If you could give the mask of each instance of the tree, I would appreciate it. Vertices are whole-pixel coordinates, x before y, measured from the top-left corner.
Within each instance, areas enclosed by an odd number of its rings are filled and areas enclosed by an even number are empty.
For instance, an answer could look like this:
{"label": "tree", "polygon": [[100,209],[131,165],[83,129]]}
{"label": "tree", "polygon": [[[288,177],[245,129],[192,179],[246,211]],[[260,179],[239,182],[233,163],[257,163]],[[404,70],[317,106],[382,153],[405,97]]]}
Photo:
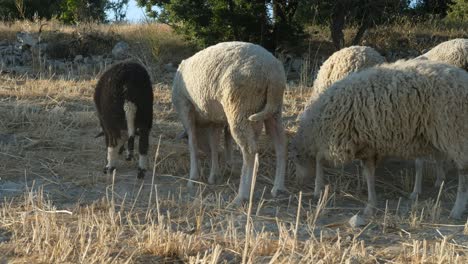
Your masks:
{"label": "tree", "polygon": [[449,10],[447,14],[447,19],[451,21],[453,21],[468,22],[468,1],[466,0],[454,0],[452,4],[449,6]]}
{"label": "tree", "polygon": [[129,0],[108,0],[106,7],[107,10],[111,10],[113,12],[115,21],[122,21],[125,19],[127,10],[128,10],[128,4]]}
{"label": "tree", "polygon": [[331,33],[331,38],[337,50],[342,48],[345,44],[343,30],[346,25],[355,25],[358,30],[350,44],[357,45],[366,31],[370,28],[382,23],[390,21],[397,14],[402,14],[409,6],[409,0],[319,0],[302,0],[299,8],[301,11],[296,15],[296,20],[301,23],[315,23],[329,25]]}
{"label": "tree", "polygon": [[64,21],[66,23],[75,23],[83,21],[94,21],[101,22],[105,21],[105,8],[108,0],[63,0],[61,6],[60,20]]}
{"label": "tree", "polygon": [[455,1],[451,0],[416,0],[415,3],[414,8],[417,14],[422,15],[434,15],[443,18],[446,16],[449,9],[449,6]]}
{"label": "tree", "polygon": [[43,0],[39,1],[35,0],[0,0],[0,20],[28,19],[33,19],[36,15],[40,18],[49,19],[59,14],[60,10],[60,4],[61,0]]}
{"label": "tree", "polygon": [[[257,43],[270,50],[274,50],[278,44],[287,42],[291,43],[302,35],[302,26],[294,21],[294,15],[301,0],[194,0],[190,1],[180,0],[137,0],[138,5],[146,8],[148,16],[156,18],[161,22],[167,23],[174,27],[177,31],[183,33],[202,47],[214,44],[221,41],[247,41]],[[156,11],[153,7],[157,7]]]}

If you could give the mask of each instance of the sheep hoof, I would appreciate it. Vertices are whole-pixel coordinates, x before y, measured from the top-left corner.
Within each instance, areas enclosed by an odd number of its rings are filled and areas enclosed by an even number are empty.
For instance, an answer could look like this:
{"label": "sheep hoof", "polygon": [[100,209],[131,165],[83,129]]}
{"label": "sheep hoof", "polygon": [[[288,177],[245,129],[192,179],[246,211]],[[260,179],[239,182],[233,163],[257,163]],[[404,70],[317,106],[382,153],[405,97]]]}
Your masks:
{"label": "sheep hoof", "polygon": [[142,179],[144,178],[146,173],[146,169],[138,168],[138,172],[137,177],[138,179]]}
{"label": "sheep hoof", "polygon": [[126,156],[126,161],[130,161],[133,160],[133,155],[129,154]]}
{"label": "sheep hoof", "polygon": [[246,202],[248,200],[243,197],[239,195],[237,195],[231,203],[231,205],[236,206],[240,206]]}
{"label": "sheep hoof", "polygon": [[462,211],[458,210],[457,209],[456,211],[454,207],[451,211],[450,216],[450,218],[457,220],[461,220],[462,216]]}
{"label": "sheep hoof", "polygon": [[364,215],[367,217],[372,217],[375,213],[375,208],[369,204],[368,204],[365,209],[364,211]]}
{"label": "sheep hoof", "polygon": [[414,201],[418,198],[419,194],[420,193],[415,192],[412,192],[409,198]]}
{"label": "sheep hoof", "polygon": [[105,174],[109,174],[107,173],[112,174],[115,170],[116,168],[115,167],[111,167],[105,166],[103,170],[104,175]]}
{"label": "sheep hoof", "polygon": [[121,146],[118,152],[119,156],[120,155],[125,151],[125,147],[123,146]]}
{"label": "sheep hoof", "polygon": [[187,187],[191,189],[192,188],[194,187],[194,182],[190,180],[189,180],[187,184]]}
{"label": "sheep hoof", "polygon": [[277,197],[284,194],[289,194],[288,190],[283,186],[284,187],[273,187],[273,190],[272,188],[271,193],[272,197]]}

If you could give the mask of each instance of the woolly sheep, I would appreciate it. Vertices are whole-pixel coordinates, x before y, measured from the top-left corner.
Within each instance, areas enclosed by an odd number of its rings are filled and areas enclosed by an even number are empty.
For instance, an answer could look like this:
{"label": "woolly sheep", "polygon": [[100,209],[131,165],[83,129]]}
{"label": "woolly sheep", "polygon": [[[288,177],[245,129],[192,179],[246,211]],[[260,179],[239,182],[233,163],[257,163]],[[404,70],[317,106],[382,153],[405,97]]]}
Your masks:
{"label": "woolly sheep", "polygon": [[385,62],[385,58],[374,49],[366,46],[349,46],[351,47],[344,48],[332,54],[321,66],[313,85],[313,94],[318,95],[324,91],[337,81],[345,77],[351,73]]}
{"label": "woolly sheep", "polygon": [[[461,39],[455,39],[443,42],[433,48],[424,54],[416,58],[416,60],[427,60],[436,61],[452,65],[457,67],[462,68],[468,71],[468,39]],[[415,183],[413,191],[411,195],[411,199],[415,199],[417,195],[421,193],[422,187],[422,173],[423,159],[416,159],[416,176]],[[436,165],[436,171],[437,179],[435,185],[438,188],[445,179],[445,174],[444,165],[442,159],[437,158],[435,159]]]}
{"label": "woolly sheep", "polygon": [[121,153],[125,142],[127,138],[128,149],[126,159],[130,161],[133,157],[134,143],[134,137],[138,132],[139,138],[139,161],[137,177],[141,179],[144,177],[148,165],[147,155],[149,143],[149,133],[152,127],[153,105],[153,93],[150,78],[145,68],[138,63],[130,62],[122,62],[114,65],[104,72],[97,84],[94,95],[94,100],[98,115],[105,139],[107,150],[107,163],[104,169],[104,173],[111,173],[115,170],[117,155]]}
{"label": "woolly sheep", "polygon": [[[310,100],[314,100],[334,83],[342,79],[352,73],[386,62],[385,58],[374,49],[366,46],[349,46],[351,47],[344,48],[332,54],[321,66],[313,85],[313,93]],[[415,162],[416,174],[414,189],[410,197],[414,199],[421,193],[422,187],[423,158],[417,158]],[[440,186],[441,182],[445,179],[445,173],[441,164],[437,161],[437,177],[436,186]],[[314,195],[317,196],[320,194],[320,186],[323,186],[324,179],[316,178],[316,180]]]}
{"label": "woolly sheep", "polygon": [[417,57],[417,59],[424,59],[441,62],[455,66],[463,69],[468,71],[468,39],[460,38],[443,42],[433,48],[421,56]]}
{"label": "woolly sheep", "polygon": [[243,162],[239,192],[233,202],[240,203],[249,197],[251,181],[254,163],[254,156],[258,149],[257,144],[258,138],[264,124],[268,133],[272,137],[277,158],[275,180],[271,194],[276,195],[279,190],[285,190],[284,179],[286,160],[286,138],[282,123],[282,106],[283,94],[286,84],[285,72],[281,63],[270,53],[263,48],[255,44],[240,42],[224,42],[207,48],[197,53],[180,64],[173,82],[172,99],[173,104],[189,137],[190,167],[190,180],[188,186],[193,186],[192,181],[199,178],[197,146],[197,130],[202,129],[208,136],[211,155],[211,169],[208,183],[214,183],[219,174],[218,154],[219,134],[227,123],[230,132],[235,141],[240,147],[243,157]]}
{"label": "woolly sheep", "polygon": [[307,106],[305,112],[301,117],[298,131],[292,141],[292,155],[298,171],[309,176],[315,172],[318,176],[323,175],[323,161],[331,161],[335,163],[345,163],[355,159],[361,160],[368,187],[368,203],[365,210],[366,215],[372,214],[377,204],[374,173],[376,165],[383,157],[390,156],[410,159],[440,153],[454,161],[459,169],[459,183],[456,201],[450,215],[454,218],[460,218],[464,212],[468,197],[468,141],[466,137],[468,130],[468,73],[458,68],[449,65],[428,61],[412,60],[377,66],[350,75],[334,84],[321,95],[319,99]]}

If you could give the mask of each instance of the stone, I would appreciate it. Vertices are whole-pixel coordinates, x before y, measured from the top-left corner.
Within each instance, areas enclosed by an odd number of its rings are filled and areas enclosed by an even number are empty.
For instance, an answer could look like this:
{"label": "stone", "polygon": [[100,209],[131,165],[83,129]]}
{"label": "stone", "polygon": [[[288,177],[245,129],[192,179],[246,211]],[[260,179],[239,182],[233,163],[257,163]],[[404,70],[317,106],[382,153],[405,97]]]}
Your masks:
{"label": "stone", "polygon": [[128,57],[129,49],[129,44],[124,41],[120,41],[113,47],[112,52],[112,56],[117,59],[124,59]]}
{"label": "stone", "polygon": [[163,67],[166,71],[171,72],[176,72],[177,70],[176,66],[175,68],[173,64],[174,63],[168,63],[163,66]]}
{"label": "stone", "polygon": [[74,62],[82,62],[83,60],[83,56],[81,55],[76,55],[74,59]]}
{"label": "stone", "polygon": [[356,227],[365,226],[366,224],[365,220],[362,218],[357,214],[353,216],[352,216],[348,222],[349,223],[351,227],[356,228]]}
{"label": "stone", "polygon": [[37,37],[33,36],[33,35],[27,32],[19,32],[16,34],[17,40],[21,45],[23,48],[21,49],[26,49],[23,47],[27,46],[31,47],[35,46],[38,42],[38,41]]}

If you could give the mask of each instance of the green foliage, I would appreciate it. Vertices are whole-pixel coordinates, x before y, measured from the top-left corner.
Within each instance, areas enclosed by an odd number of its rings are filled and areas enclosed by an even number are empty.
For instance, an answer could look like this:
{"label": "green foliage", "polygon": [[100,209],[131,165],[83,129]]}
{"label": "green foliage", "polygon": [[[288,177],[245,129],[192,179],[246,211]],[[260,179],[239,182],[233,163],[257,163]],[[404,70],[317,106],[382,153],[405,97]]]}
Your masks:
{"label": "green foliage", "polygon": [[125,19],[127,10],[128,8],[128,4],[129,0],[108,0],[106,5],[106,9],[111,10],[113,10],[112,11],[114,15],[114,20],[117,21],[122,21]]}
{"label": "green foliage", "polygon": [[447,18],[449,21],[464,22],[468,22],[468,0],[454,0],[452,4],[449,6],[449,10],[447,14]]}
{"label": "green foliage", "polygon": [[38,18],[49,19],[58,14],[60,9],[60,4],[61,0],[40,0],[42,1],[34,0],[0,0],[0,20],[28,19],[32,19],[36,14]]}
{"label": "green foliage", "polygon": [[447,14],[449,7],[454,1],[452,0],[418,0],[414,1],[414,14],[419,16],[432,17],[444,18]]}
{"label": "green foliage", "polygon": [[[148,15],[156,18],[161,22],[167,23],[174,27],[178,32],[182,33],[201,47],[211,45],[221,41],[246,41],[260,44],[267,48],[272,50],[279,44],[287,42],[293,42],[301,37],[302,25],[294,22],[293,17],[299,0],[275,0],[271,1],[259,0],[254,1],[246,0],[194,0],[190,1],[180,0],[137,0],[138,5],[146,7]],[[156,11],[153,7],[157,7]]]}
{"label": "green foliage", "polygon": [[60,20],[66,23],[75,23],[83,21],[94,21],[103,22],[105,19],[105,9],[107,0],[63,0],[61,5],[61,9]]}

